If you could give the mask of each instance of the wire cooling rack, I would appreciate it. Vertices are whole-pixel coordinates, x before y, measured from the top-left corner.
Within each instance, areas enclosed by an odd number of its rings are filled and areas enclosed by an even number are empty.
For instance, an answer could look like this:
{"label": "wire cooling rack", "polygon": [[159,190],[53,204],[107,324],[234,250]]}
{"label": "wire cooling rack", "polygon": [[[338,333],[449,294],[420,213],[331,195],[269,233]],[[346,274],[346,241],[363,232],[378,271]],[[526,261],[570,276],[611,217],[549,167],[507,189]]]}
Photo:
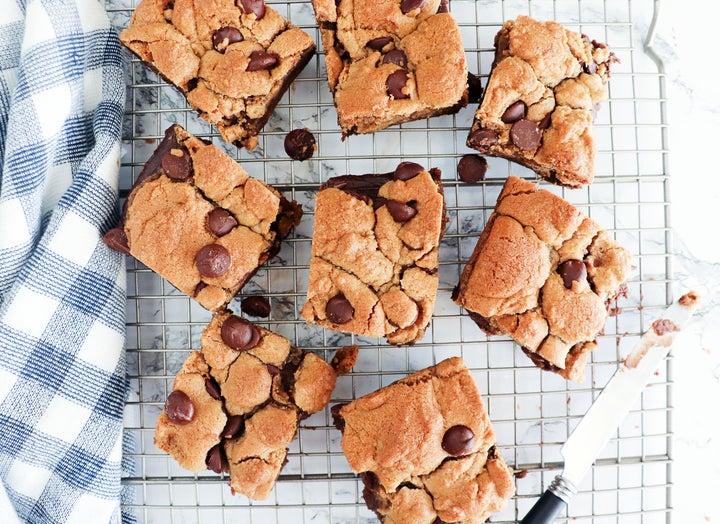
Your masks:
{"label": "wire cooling rack", "polygon": [[[332,403],[351,400],[449,356],[461,355],[471,369],[493,421],[501,454],[516,471],[517,494],[504,511],[493,516],[491,522],[514,522],[523,516],[562,466],[559,448],[643,331],[672,297],[664,77],[648,46],[659,2],[648,0],[451,1],[451,10],[460,25],[470,70],[481,74],[484,86],[494,54],[493,39],[503,21],[525,13],[542,20],[552,19],[610,45],[621,61],[613,67],[609,101],[600,111],[593,131],[599,146],[595,182],[587,189],[565,190],[543,183],[544,187],[564,196],[605,227],[636,256],[627,299],[619,301],[623,313],[609,319],[582,385],[570,383],[553,374],[540,372],[507,337],[486,337],[449,297],[509,173],[535,180],[533,172],[501,159],[489,159],[488,179],[474,186],[460,183],[455,172],[459,157],[471,152],[464,144],[475,106],[455,114],[393,127],[370,136],[354,136],[342,141],[326,79],[319,33],[309,1],[268,1],[270,5],[315,38],[319,52],[288,91],[261,134],[258,149],[248,152],[223,143],[215,130],[195,115],[180,95],[126,52],[128,85],[120,186],[122,198],[170,124],[178,122],[192,133],[210,139],[238,160],[251,175],[272,184],[302,205],[306,215],[276,257],[258,272],[229,306],[238,314],[240,297],[261,293],[271,299],[272,314],[262,325],[289,338],[296,345],[331,359],[334,348],[356,342],[362,349],[353,372],[339,379]],[[268,501],[256,502],[230,493],[226,480],[210,472],[190,474],[152,444],[155,422],[178,369],[210,319],[210,314],[134,259],[128,257],[127,354],[131,388],[124,424],[135,445],[133,475],[122,480],[134,489],[133,509],[140,522],[358,523],[377,522],[362,500],[362,485],[349,468],[340,448],[340,433],[333,427],[328,408],[304,421],[290,449],[289,461]],[[424,338],[413,347],[391,348],[381,340],[339,334],[308,325],[298,316],[305,299],[313,220],[313,197],[320,184],[333,175],[389,172],[403,159],[441,169],[450,218],[440,252],[440,286],[435,314]],[[601,455],[563,517],[574,522],[668,522],[671,515],[671,361],[667,362]],[[291,162],[282,149],[285,133],[297,127],[308,127],[317,137],[318,149],[311,161]],[[137,0],[106,0],[107,9],[117,29],[126,27]]]}

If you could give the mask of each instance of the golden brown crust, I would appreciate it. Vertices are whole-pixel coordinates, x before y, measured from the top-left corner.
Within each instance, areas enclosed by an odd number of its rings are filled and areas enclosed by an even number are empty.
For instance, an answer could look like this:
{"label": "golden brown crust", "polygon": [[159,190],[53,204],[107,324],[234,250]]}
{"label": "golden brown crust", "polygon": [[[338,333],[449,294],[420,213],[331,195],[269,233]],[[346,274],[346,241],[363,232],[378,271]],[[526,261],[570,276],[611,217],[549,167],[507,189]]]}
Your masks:
{"label": "golden brown crust", "polygon": [[[385,523],[449,522],[468,523],[484,522],[491,513],[501,510],[514,492],[512,474],[495,447],[495,437],[488,415],[474,381],[461,358],[454,357],[427,368],[341,407],[338,412],[343,430],[342,448],[353,471],[364,473],[366,502]],[[443,445],[446,432],[456,426],[463,426],[471,431],[474,438],[472,445],[458,455],[450,455]]]}
{"label": "golden brown crust", "polygon": [[[539,366],[551,369],[572,380],[583,381],[584,366],[598,333],[602,331],[607,314],[606,303],[617,295],[630,270],[630,255],[594,222],[566,201],[545,190],[539,190],[536,184],[514,177],[509,177],[498,200],[497,204],[462,274],[457,292],[456,302],[488,323],[490,330],[507,334],[528,351]],[[576,261],[587,274],[566,282],[560,274],[561,265],[567,261]]]}
{"label": "golden brown crust", "polygon": [[[192,0],[143,0],[135,10],[129,26],[120,35],[121,42],[132,51],[146,64],[182,91],[192,107],[206,120],[217,127],[225,141],[252,149],[258,144],[257,135],[266,122],[280,98],[314,53],[316,47],[311,37],[288,22],[273,9],[266,5],[264,16],[258,20],[254,14],[243,13],[242,4],[227,0],[196,1]],[[277,54],[278,63],[269,69],[247,70],[253,50]],[[213,37],[220,28],[233,28],[240,32],[244,40],[214,46]]]}
{"label": "golden brown crust", "polygon": [[[595,108],[606,99],[610,63],[616,59],[606,46],[565,28],[556,22],[539,22],[524,15],[514,20],[507,21],[496,37],[496,60],[468,138],[468,146],[488,155],[503,157],[520,163],[534,170],[545,179],[569,187],[578,187],[591,183],[594,177],[595,142],[591,134]],[[525,118],[537,124],[548,118],[550,126],[540,131],[541,137],[535,146],[518,147],[510,133],[515,121],[507,122],[501,119],[507,108],[521,100],[526,106]],[[482,140],[477,133],[482,129],[497,140]]]}
{"label": "golden brown crust", "polygon": [[[339,124],[345,135],[360,133],[372,133],[392,125],[437,115],[456,112],[467,104],[467,68],[461,36],[456,22],[449,13],[437,13],[441,0],[428,0],[422,7],[404,14],[399,1],[374,0],[370,1],[341,0],[337,3],[325,0],[312,0],[321,30],[329,86],[334,95]],[[403,91],[409,98],[400,99],[389,94],[385,81],[391,74],[400,70],[407,70],[408,78]],[[408,64],[384,63],[383,59],[388,52],[401,50],[405,55]],[[389,38],[388,42],[379,49],[368,47],[368,42],[379,38]]]}

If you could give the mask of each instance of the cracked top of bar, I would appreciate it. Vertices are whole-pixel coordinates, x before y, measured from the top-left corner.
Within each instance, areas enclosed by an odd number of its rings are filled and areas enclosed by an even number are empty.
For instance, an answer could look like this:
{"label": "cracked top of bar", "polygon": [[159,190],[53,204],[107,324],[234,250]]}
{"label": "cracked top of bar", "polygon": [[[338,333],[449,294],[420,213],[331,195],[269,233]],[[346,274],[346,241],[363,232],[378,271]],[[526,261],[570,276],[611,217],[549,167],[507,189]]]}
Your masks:
{"label": "cracked top of bar", "polygon": [[295,27],[261,0],[143,0],[134,11],[130,24],[120,35],[121,42],[132,51],[148,66],[181,91],[191,106],[206,120],[216,126],[225,141],[252,149],[258,144],[257,135],[265,124],[281,97],[315,52],[315,45],[310,35]]}
{"label": "cracked top of bar", "polygon": [[307,321],[330,329],[374,337],[386,336],[391,344],[410,344],[421,338],[434,310],[438,281],[438,247],[446,225],[445,205],[439,169],[427,171],[418,164],[403,162],[393,173],[335,177],[327,181],[316,196],[315,217],[307,299],[300,315]]}
{"label": "cracked top of bar", "polygon": [[491,216],[461,276],[455,295],[455,301],[468,310],[475,321],[490,334],[504,333],[512,337],[528,354],[539,367],[557,372],[569,379],[582,381],[589,351],[595,347],[594,339],[604,329],[608,302],[621,293],[631,267],[631,254],[613,240],[598,224],[565,200],[529,181],[512,176],[507,179]]}

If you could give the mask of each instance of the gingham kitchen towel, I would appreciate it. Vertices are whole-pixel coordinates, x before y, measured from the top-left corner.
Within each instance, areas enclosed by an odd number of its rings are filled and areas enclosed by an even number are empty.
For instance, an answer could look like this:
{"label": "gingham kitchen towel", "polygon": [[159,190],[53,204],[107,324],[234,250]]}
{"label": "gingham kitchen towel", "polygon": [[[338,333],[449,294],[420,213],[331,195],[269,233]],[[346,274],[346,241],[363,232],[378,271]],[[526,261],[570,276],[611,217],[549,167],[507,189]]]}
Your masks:
{"label": "gingham kitchen towel", "polygon": [[123,257],[103,244],[100,237],[117,219],[116,203],[124,93],[123,63],[117,35],[111,28],[105,10],[97,0],[1,0],[0,5],[0,480],[20,521],[48,523],[104,523],[121,521],[122,421],[127,382],[124,353],[125,277]]}

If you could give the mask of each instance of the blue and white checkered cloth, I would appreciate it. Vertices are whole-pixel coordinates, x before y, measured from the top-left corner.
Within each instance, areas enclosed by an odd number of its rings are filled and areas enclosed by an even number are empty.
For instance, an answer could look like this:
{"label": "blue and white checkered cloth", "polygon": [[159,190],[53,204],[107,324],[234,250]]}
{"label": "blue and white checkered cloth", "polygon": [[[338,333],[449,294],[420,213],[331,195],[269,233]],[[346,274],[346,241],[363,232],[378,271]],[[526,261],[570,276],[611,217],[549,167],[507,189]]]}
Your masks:
{"label": "blue and white checkered cloth", "polygon": [[117,221],[117,185],[125,85],[122,56],[117,35],[110,26],[106,13],[97,0],[2,0],[0,7],[0,478],[7,497],[0,496],[0,522],[101,523],[133,520],[130,515],[121,515],[123,443],[122,420],[127,387],[124,347],[125,285],[124,257],[101,242],[102,234]]}

